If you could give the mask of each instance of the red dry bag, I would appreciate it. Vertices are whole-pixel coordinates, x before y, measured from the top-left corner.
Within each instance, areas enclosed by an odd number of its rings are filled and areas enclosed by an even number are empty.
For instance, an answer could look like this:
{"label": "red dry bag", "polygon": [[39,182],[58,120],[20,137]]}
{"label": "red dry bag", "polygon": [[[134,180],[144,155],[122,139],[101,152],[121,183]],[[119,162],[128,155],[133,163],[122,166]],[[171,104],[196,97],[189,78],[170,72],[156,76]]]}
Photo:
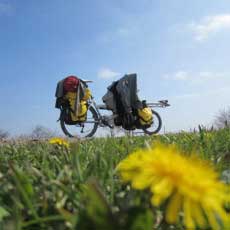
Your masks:
{"label": "red dry bag", "polygon": [[79,84],[79,79],[75,76],[70,76],[66,77],[63,84],[64,90],[66,92],[76,92],[78,84]]}

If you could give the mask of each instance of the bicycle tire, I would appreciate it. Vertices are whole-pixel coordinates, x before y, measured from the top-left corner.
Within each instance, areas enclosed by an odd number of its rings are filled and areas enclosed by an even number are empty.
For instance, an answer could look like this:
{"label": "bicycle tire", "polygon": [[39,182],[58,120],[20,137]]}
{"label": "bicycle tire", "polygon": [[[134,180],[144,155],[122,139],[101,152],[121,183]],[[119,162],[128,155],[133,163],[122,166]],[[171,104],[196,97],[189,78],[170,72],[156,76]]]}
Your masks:
{"label": "bicycle tire", "polygon": [[[153,124],[148,128],[143,128],[144,133],[149,134],[147,135],[152,135],[157,133],[161,130],[162,126],[162,120],[160,116],[156,111],[152,110],[153,116]],[[153,132],[152,130],[150,131],[151,128],[154,124],[157,119],[158,124],[157,124],[156,128],[153,129]]]}
{"label": "bicycle tire", "polygon": [[[72,132],[71,134],[67,128],[68,125],[65,123],[64,119],[60,119],[60,125],[62,130],[65,135],[72,138],[77,137],[84,138],[88,138],[93,136],[97,130],[98,126],[98,120],[99,120],[97,112],[93,107],[89,107],[89,108],[87,112],[87,116],[89,112],[92,113],[92,116],[95,122],[92,129],[87,135],[80,137],[80,135],[73,135]],[[80,123],[82,124],[86,123],[84,122]]]}

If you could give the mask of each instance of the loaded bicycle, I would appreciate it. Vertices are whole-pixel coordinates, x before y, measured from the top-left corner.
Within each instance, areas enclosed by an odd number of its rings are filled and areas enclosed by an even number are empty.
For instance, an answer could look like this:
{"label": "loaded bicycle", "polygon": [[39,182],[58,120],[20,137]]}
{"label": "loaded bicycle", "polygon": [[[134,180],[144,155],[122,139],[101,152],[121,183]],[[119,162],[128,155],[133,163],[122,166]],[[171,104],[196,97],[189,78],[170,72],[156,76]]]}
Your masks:
{"label": "loaded bicycle", "polygon": [[[59,120],[61,128],[65,135],[69,137],[86,138],[94,136],[94,135],[99,127],[107,127],[113,129],[119,126],[127,130],[142,130],[146,134],[150,135],[158,133],[161,129],[162,125],[162,120],[159,114],[155,110],[155,108],[164,108],[170,106],[167,100],[160,100],[156,102],[149,103],[145,101],[140,101],[137,96],[136,92],[128,94],[127,86],[124,90],[126,97],[126,105],[127,103],[127,97],[131,101],[137,101],[138,106],[142,109],[134,109],[131,106],[131,111],[129,114],[125,109],[121,109],[122,105],[120,98],[121,98],[122,93],[118,95],[113,95],[112,86],[114,89],[114,85],[108,87],[108,92],[103,98],[104,104],[97,104],[92,95],[90,94],[84,101],[85,111],[83,119],[79,117],[74,121],[71,120],[71,114],[73,114],[74,104],[76,108],[77,102],[72,103],[72,110],[71,107],[71,101],[62,98],[61,101],[55,103],[59,106],[55,106],[60,109],[60,116]],[[135,76],[129,76],[123,77],[121,83],[122,88],[126,83],[131,83],[136,81]],[[151,114],[151,119],[149,121],[145,120],[141,120],[140,113],[147,112],[149,117]],[[81,84],[81,88],[88,89],[88,84],[93,82],[86,80],[80,80]],[[75,93],[76,98],[80,97],[80,91],[81,90],[77,89],[78,95]],[[136,86],[134,83],[134,91],[136,91]],[[129,81],[131,78],[131,82],[126,82],[127,78]],[[119,89],[117,82],[116,84],[117,89]],[[81,105],[81,104],[78,100],[78,104]],[[57,96],[57,89],[56,91],[56,98]]]}

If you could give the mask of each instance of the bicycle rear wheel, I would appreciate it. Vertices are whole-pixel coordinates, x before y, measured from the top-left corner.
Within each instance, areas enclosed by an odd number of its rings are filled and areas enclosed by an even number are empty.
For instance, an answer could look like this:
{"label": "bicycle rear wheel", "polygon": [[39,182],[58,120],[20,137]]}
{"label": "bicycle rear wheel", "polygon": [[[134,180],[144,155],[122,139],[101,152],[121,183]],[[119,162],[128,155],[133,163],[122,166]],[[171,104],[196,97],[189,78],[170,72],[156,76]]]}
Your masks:
{"label": "bicycle rear wheel", "polygon": [[148,134],[149,135],[155,134],[159,132],[161,130],[162,124],[162,120],[160,116],[157,112],[152,110],[153,116],[153,121],[152,125],[148,128],[143,128],[144,133]]}
{"label": "bicycle rear wheel", "polygon": [[80,122],[76,124],[72,125],[69,125],[65,123],[64,119],[61,119],[60,122],[61,128],[65,135],[69,137],[83,138],[92,137],[95,133],[98,127],[98,119],[99,121],[98,115],[96,111],[93,107],[89,107],[89,108],[87,112],[87,118],[85,122]]}

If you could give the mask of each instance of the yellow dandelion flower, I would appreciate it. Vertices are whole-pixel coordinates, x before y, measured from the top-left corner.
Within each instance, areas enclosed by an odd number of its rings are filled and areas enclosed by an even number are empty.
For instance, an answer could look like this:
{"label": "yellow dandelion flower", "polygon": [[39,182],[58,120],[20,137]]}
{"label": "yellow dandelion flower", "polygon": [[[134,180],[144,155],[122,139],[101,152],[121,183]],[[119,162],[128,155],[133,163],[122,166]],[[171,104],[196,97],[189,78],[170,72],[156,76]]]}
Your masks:
{"label": "yellow dandelion flower", "polygon": [[69,147],[69,143],[65,140],[61,138],[55,137],[56,138],[51,138],[49,141],[50,144],[56,144],[62,146],[64,146],[68,148]]}
{"label": "yellow dandelion flower", "polygon": [[188,229],[194,229],[198,226],[203,229],[208,225],[215,229],[224,229],[222,225],[223,223],[227,222],[227,214],[224,208],[224,205],[227,199],[226,186],[218,180],[218,175],[210,165],[206,162],[202,161],[193,155],[191,156],[185,156],[180,153],[180,151],[173,146],[166,147],[158,144],[155,148],[147,150],[140,150],[130,155],[118,164],[117,169],[120,173],[122,179],[126,182],[131,182],[131,186],[135,189],[144,189],[149,188],[152,193],[151,203],[155,206],[159,206],[164,203],[166,203],[165,217],[168,223],[177,223],[179,212],[183,212],[184,216],[183,218],[184,224]]}

